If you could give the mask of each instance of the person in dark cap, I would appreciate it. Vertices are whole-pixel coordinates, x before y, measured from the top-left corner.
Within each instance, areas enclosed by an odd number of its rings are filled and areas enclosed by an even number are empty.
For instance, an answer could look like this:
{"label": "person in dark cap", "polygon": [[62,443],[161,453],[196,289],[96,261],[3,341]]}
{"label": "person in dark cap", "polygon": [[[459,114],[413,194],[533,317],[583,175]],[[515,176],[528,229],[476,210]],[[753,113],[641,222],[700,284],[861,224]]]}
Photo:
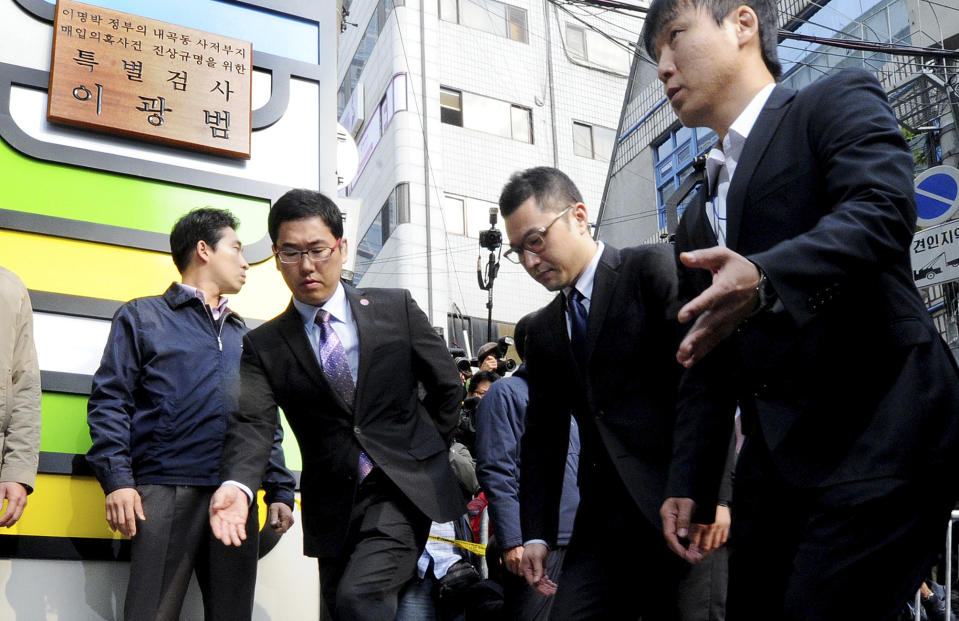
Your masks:
{"label": "person in dark cap", "polygon": [[488,342],[481,346],[477,352],[477,358],[478,366],[481,371],[496,371],[498,364],[497,353],[499,345],[495,342]]}

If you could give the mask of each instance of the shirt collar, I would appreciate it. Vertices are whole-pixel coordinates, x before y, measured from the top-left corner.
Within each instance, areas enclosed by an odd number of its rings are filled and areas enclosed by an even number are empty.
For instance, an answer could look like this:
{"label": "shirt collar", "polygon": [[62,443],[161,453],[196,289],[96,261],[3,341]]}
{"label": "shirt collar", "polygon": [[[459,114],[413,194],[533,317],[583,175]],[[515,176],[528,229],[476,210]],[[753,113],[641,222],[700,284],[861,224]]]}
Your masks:
{"label": "shirt collar", "polygon": [[[776,83],[770,83],[761,89],[754,97],[731,125],[723,142],[723,149],[728,155],[731,148],[737,147],[740,149],[751,131],[772,91]],[[738,158],[738,153],[734,156]]]}
{"label": "shirt collar", "polygon": [[708,152],[706,164],[707,180],[711,196],[715,195],[716,181],[719,169],[725,162],[727,156],[738,162],[745,142],[775,86],[774,82],[762,88],[753,98],[731,125],[724,139],[718,143]]}
{"label": "shirt collar", "polygon": [[317,312],[322,308],[331,314],[331,320],[335,320],[346,323],[350,315],[349,310],[348,303],[343,286],[338,282],[336,288],[331,296],[323,305],[318,307],[305,303],[293,298],[293,304],[299,313],[304,324],[309,327],[310,325],[314,324]]}
{"label": "shirt collar", "polygon": [[[203,292],[194,286],[183,283],[177,283],[178,286],[182,288],[192,296],[199,299],[205,306],[206,304],[205,296]],[[216,319],[227,309],[228,300],[226,296],[220,295],[218,304],[214,307],[210,307]]]}
{"label": "shirt collar", "polygon": [[574,287],[580,292],[584,299],[589,300],[591,299],[595,273],[597,269],[599,261],[603,253],[605,246],[604,241],[598,241],[596,250],[591,260],[574,285],[563,288],[564,294],[568,297]]}

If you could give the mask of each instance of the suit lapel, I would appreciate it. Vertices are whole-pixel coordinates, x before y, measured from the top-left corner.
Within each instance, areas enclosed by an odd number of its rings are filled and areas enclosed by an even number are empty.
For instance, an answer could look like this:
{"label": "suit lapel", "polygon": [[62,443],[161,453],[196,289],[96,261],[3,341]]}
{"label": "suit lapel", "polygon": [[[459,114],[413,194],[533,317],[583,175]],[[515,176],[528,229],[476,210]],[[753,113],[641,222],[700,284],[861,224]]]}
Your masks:
{"label": "suit lapel", "polygon": [[368,299],[358,290],[351,286],[341,283],[344,289],[356,325],[359,342],[359,355],[356,388],[354,399],[354,409],[358,411],[357,403],[363,393],[362,388],[370,365],[372,361],[372,351],[375,344],[378,340],[375,333],[375,323],[371,314],[375,311]]}
{"label": "suit lapel", "polygon": [[795,91],[781,86],[776,86],[767,101],[763,109],[749,133],[736,166],[734,177],[731,181],[726,201],[727,213],[727,247],[733,250],[737,249],[739,232],[746,193],[757,165],[767,148],[788,107],[786,104],[794,97]]}
{"label": "suit lapel", "polygon": [[332,397],[335,402],[344,410],[348,412],[349,407],[337,391],[329,383],[319,363],[305,330],[301,316],[291,301],[286,311],[280,316],[278,327],[281,334],[292,352],[295,359],[299,362],[306,372],[307,376],[315,379],[319,386]]}
{"label": "suit lapel", "polygon": [[591,357],[604,322],[619,273],[620,255],[619,250],[607,245],[604,250],[597,267],[594,277],[587,327],[586,355],[588,361]]}
{"label": "suit lapel", "polygon": [[569,368],[570,363],[576,367],[570,342],[566,320],[565,301],[565,296],[561,293],[554,297],[553,301],[542,311],[545,324],[546,333],[545,348],[551,360],[556,362],[558,368]]}
{"label": "suit lapel", "polygon": [[314,352],[305,331],[301,316],[291,301],[287,309],[279,316],[278,327],[280,333],[291,350],[295,359],[299,362],[309,376],[319,376],[323,374]]}

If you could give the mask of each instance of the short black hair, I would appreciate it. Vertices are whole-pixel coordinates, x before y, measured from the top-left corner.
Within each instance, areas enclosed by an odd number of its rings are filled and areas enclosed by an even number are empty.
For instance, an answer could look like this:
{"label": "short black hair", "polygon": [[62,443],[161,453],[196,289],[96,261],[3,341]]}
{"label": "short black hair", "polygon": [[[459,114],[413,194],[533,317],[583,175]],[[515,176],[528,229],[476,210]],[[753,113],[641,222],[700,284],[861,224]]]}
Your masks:
{"label": "short black hair", "polygon": [[470,380],[469,389],[469,394],[473,394],[476,388],[481,382],[486,381],[491,384],[502,378],[500,375],[493,371],[483,370],[484,371],[479,371],[473,374]]}
{"label": "short black hair", "polygon": [[223,229],[228,227],[237,230],[239,226],[239,220],[228,210],[209,207],[200,207],[192,210],[178,219],[171,230],[170,237],[171,255],[175,265],[181,274],[189,267],[197,243],[202,240],[215,249],[223,235]]}
{"label": "short black hair", "polygon": [[343,223],[342,214],[337,206],[330,198],[319,192],[306,189],[294,189],[287,192],[274,203],[269,212],[268,219],[268,230],[272,243],[276,243],[280,226],[285,222],[313,217],[320,217],[337,240],[343,236]]}
{"label": "short black hair", "polygon": [[571,179],[560,170],[550,167],[534,167],[513,174],[501,192],[499,204],[501,214],[505,217],[510,216],[520,205],[531,197],[535,197],[540,209],[559,212],[570,205],[583,202],[582,195]]}
{"label": "short black hair", "polygon": [[778,8],[775,0],[653,0],[647,12],[640,37],[643,45],[650,58],[657,59],[655,44],[663,28],[675,19],[682,10],[688,7],[705,10],[711,13],[717,24],[721,24],[727,15],[738,7],[744,5],[753,9],[758,18],[758,22],[762,55],[763,60],[770,73],[778,80],[783,70],[778,58],[777,46],[778,42]]}
{"label": "short black hair", "polygon": [[515,349],[519,359],[525,361],[525,352],[526,338],[529,324],[536,312],[532,312],[522,317],[515,326],[513,336]]}

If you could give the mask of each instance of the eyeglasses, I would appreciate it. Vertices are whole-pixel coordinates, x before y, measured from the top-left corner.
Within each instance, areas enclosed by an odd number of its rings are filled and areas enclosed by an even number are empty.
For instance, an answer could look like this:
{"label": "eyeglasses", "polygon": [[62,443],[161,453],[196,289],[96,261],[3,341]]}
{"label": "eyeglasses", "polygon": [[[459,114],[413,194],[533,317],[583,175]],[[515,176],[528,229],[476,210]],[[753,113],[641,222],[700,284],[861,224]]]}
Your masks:
{"label": "eyeglasses", "polygon": [[305,255],[313,262],[320,262],[328,260],[332,254],[334,250],[338,248],[342,239],[340,237],[332,247],[316,247],[305,250],[284,249],[274,253],[282,264],[297,264],[301,262],[303,254]]}
{"label": "eyeglasses", "polygon": [[513,263],[518,264],[522,262],[526,252],[537,254],[541,253],[545,249],[546,235],[549,229],[554,224],[576,205],[570,205],[556,216],[549,224],[530,231],[521,240],[520,247],[512,246],[504,253],[504,257]]}

